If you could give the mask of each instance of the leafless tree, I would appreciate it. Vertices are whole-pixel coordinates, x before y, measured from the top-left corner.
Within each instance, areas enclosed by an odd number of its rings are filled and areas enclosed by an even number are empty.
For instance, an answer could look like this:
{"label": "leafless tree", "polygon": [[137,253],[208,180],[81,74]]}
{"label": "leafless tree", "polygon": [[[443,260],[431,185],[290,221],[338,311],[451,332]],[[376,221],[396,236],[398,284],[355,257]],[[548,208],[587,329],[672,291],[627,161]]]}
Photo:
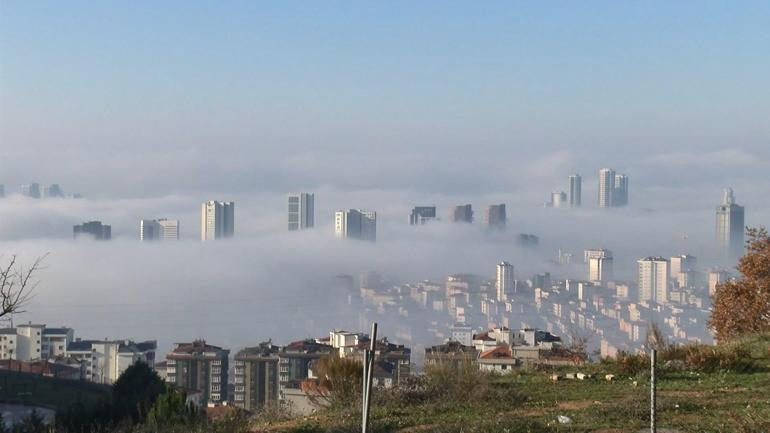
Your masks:
{"label": "leafless tree", "polygon": [[31,299],[34,290],[39,282],[34,277],[41,268],[44,260],[47,256],[47,254],[35,259],[31,266],[25,267],[19,263],[16,255],[11,255],[6,264],[0,267],[0,318],[23,312],[26,305]]}

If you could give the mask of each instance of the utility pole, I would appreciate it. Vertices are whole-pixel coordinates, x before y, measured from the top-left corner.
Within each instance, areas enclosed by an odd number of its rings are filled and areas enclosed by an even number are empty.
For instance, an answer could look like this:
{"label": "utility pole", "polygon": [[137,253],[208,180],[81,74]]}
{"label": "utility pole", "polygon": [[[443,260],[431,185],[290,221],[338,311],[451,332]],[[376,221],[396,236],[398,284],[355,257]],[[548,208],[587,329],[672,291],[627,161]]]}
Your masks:
{"label": "utility pole", "polygon": [[369,412],[371,399],[371,392],[376,346],[377,328],[377,324],[375,321],[372,325],[372,329],[370,339],[370,349],[364,351],[363,378],[363,392],[364,390],[362,401],[362,433],[367,433],[368,431]]}
{"label": "utility pole", "polygon": [[650,354],[650,365],[651,369],[650,386],[650,433],[656,433],[656,366],[657,350],[652,346]]}

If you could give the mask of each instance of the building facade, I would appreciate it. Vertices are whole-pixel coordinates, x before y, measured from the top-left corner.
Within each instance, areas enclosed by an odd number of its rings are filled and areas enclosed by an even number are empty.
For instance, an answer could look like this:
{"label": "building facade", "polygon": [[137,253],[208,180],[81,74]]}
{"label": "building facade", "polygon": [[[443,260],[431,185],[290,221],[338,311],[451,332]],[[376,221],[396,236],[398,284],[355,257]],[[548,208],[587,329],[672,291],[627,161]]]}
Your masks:
{"label": "building facade", "polygon": [[409,216],[409,225],[421,225],[436,219],[436,206],[418,206],[413,208]]}
{"label": "building facade", "polygon": [[288,231],[294,231],[314,227],[314,194],[310,193],[293,193],[288,195],[287,201]]}
{"label": "building facade", "polygon": [[514,266],[507,262],[500,262],[496,268],[496,282],[495,286],[496,290],[496,297],[498,301],[505,301],[513,293],[515,281],[514,280]]}
{"label": "building facade", "polygon": [[491,205],[484,210],[484,224],[486,228],[493,229],[501,229],[505,228],[506,222],[506,208],[505,204],[498,204],[496,205]]}
{"label": "building facade", "polygon": [[176,387],[191,392],[201,392],[201,404],[217,404],[228,401],[228,368],[229,350],[208,344],[203,340],[197,340],[190,343],[177,343],[173,350],[166,355],[166,382]]}
{"label": "building facade", "polygon": [[582,203],[582,177],[578,174],[574,174],[569,176],[569,207],[580,207]]}
{"label": "building facade", "polygon": [[354,239],[372,241],[376,241],[376,212],[363,210],[351,209],[346,210],[340,210],[335,213],[335,233],[336,237],[346,239]]}
{"label": "building facade", "polygon": [[473,212],[471,204],[462,205],[454,206],[451,211],[450,216],[450,221],[453,222],[473,223]]}
{"label": "building facade", "polygon": [[201,215],[200,219],[201,227],[201,241],[217,240],[226,238],[230,238],[234,236],[234,202],[207,201],[201,205]]}
{"label": "building facade", "polygon": [[233,398],[235,406],[251,411],[257,410],[267,405],[278,401],[279,394],[278,383],[279,379],[278,372],[279,359],[278,354],[280,349],[269,341],[261,343],[257,346],[243,349],[236,354],[234,361],[234,393]]}
{"label": "building facade", "polygon": [[179,220],[163,219],[158,219],[156,220],[140,220],[140,240],[143,241],[160,240],[164,241],[169,240],[179,240]]}
{"label": "building facade", "polygon": [[662,257],[649,257],[638,260],[638,289],[640,302],[653,301],[662,304],[668,302],[669,278],[669,261]]}
{"label": "building facade", "polygon": [[73,239],[79,239],[86,238],[98,240],[111,240],[111,225],[103,225],[101,221],[90,221],[73,227]]}

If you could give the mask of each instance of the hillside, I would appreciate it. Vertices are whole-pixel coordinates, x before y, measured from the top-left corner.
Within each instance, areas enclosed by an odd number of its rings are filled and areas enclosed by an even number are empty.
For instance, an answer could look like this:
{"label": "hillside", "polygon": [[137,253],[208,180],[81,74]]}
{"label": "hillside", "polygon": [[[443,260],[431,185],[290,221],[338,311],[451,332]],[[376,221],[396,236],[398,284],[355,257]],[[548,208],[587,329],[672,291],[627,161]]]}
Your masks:
{"label": "hillside", "polygon": [[[625,360],[590,364],[584,366],[543,371],[521,370],[506,376],[485,376],[472,369],[434,371],[408,387],[378,392],[373,403],[373,432],[601,432],[608,433],[635,432],[649,426],[649,380],[646,359],[628,356]],[[694,346],[689,349],[678,348],[661,355],[658,386],[658,426],[681,432],[770,432],[770,333],[738,341],[715,350],[712,346]],[[311,417],[271,423],[264,421],[253,427],[257,432],[360,432],[360,413],[348,407],[326,409]],[[578,372],[593,375],[589,380],[564,380],[566,374]],[[561,423],[556,419],[561,415],[570,418],[570,423]],[[615,381],[606,381],[606,374],[615,374]],[[562,377],[555,383],[551,378],[554,373]]]}

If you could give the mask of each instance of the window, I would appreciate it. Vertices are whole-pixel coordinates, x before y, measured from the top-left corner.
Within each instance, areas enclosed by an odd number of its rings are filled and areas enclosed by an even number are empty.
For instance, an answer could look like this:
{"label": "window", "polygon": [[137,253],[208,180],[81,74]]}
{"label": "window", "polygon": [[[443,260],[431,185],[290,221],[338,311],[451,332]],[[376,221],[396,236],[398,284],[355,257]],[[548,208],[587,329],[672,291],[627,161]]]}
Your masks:
{"label": "window", "polygon": [[217,384],[211,386],[211,391],[214,392],[219,392],[221,389],[221,385]]}
{"label": "window", "polygon": [[211,400],[214,401],[219,401],[221,397],[220,396],[219,394],[211,394]]}
{"label": "window", "polygon": [[221,382],[221,378],[218,376],[214,376],[211,378],[211,382],[214,383],[219,383]]}
{"label": "window", "polygon": [[240,394],[236,394],[234,399],[236,400],[234,401],[244,401],[244,395]]}

